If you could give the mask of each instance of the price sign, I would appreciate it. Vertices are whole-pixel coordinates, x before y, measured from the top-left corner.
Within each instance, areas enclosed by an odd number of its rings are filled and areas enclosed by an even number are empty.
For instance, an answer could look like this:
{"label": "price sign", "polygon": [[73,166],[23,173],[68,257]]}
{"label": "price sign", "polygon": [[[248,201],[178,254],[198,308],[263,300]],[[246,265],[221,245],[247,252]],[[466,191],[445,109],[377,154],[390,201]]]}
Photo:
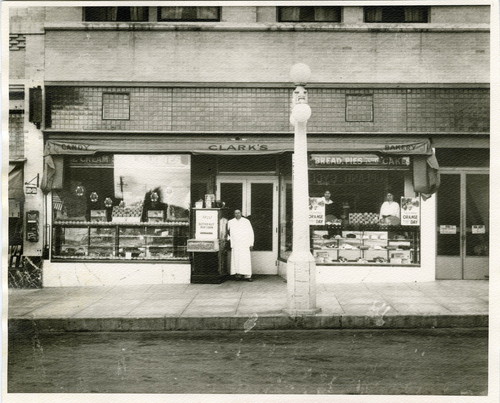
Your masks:
{"label": "price sign", "polygon": [[456,225],[440,225],[440,234],[455,234],[457,233],[457,229]]}
{"label": "price sign", "polygon": [[485,234],[486,232],[486,230],[485,225],[472,225],[472,234]]}
{"label": "price sign", "polygon": [[32,185],[25,185],[25,194],[37,194],[37,187]]}

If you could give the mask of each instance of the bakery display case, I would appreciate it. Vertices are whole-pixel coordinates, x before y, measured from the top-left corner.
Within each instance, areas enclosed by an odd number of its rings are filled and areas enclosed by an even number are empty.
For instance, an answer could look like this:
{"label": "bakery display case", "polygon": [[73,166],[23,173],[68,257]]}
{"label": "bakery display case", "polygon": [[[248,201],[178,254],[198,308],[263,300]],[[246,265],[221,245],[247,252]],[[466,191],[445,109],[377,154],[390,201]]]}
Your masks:
{"label": "bakery display case", "polygon": [[145,223],[129,224],[117,224],[110,222],[83,222],[69,223],[56,222],[53,227],[52,260],[107,260],[127,261],[146,260],[190,260],[186,248],[189,231],[189,222],[181,222]]}
{"label": "bakery display case", "polygon": [[413,265],[420,264],[420,228],[409,226],[392,226],[384,228],[380,226],[368,226],[364,228],[355,227],[329,226],[311,227],[311,244],[313,256],[318,264],[334,264],[338,263],[363,264]]}

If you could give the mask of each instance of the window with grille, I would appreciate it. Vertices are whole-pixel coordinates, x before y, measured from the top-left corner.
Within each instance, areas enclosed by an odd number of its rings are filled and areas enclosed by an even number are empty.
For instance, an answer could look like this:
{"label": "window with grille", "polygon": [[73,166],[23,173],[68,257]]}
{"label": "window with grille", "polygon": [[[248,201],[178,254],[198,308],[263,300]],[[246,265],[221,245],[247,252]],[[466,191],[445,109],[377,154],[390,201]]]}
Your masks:
{"label": "window with grille", "polygon": [[102,98],[102,116],[103,120],[129,120],[130,116],[130,97],[128,93],[103,93]]}
{"label": "window with grille", "polygon": [[373,122],[373,95],[366,95],[356,94],[354,95],[346,95],[346,122]]}
{"label": "window with grille", "polygon": [[290,7],[278,7],[278,21],[281,22],[341,22],[341,7],[321,6],[302,6]]}
{"label": "window with grille", "polygon": [[380,6],[378,7],[364,7],[364,21],[370,23],[425,23],[429,22],[429,8],[427,7],[413,6],[415,7],[407,6],[385,6],[387,7]]}
{"label": "window with grille", "polygon": [[220,7],[158,7],[158,21],[220,21]]}

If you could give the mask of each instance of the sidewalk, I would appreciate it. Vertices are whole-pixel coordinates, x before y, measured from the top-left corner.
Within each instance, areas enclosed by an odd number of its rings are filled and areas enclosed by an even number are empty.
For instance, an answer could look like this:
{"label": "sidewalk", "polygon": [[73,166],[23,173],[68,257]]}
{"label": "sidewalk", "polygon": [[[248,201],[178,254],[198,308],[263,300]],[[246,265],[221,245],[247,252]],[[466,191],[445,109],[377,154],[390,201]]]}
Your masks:
{"label": "sidewalk", "polygon": [[283,312],[287,305],[287,293],[286,282],[278,276],[255,276],[253,283],[229,280],[221,284],[146,285],[133,286],[48,288],[32,290],[9,289],[9,327],[10,331],[36,329],[40,331],[113,331],[192,330],[221,329],[228,330],[354,328],[421,328],[444,327],[488,327],[488,281],[440,281],[421,283],[391,283],[319,284],[317,288],[317,305],[322,311],[314,316],[293,318]]}

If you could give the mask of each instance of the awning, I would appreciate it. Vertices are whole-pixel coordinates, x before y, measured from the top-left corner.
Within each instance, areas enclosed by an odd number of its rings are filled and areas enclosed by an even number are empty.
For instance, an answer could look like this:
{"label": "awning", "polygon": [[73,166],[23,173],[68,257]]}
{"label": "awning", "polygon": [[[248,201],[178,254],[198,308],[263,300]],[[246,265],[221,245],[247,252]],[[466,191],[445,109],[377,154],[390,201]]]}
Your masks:
{"label": "awning", "polygon": [[[97,153],[182,153],[224,155],[252,155],[275,154],[287,152],[293,152],[294,144],[293,136],[282,136],[272,135],[257,137],[249,135],[246,137],[183,135],[174,136],[170,135],[118,134],[79,134],[77,139],[72,138],[77,134],[72,133],[54,135],[46,141],[44,153],[44,172],[41,189],[45,192],[62,187],[63,155],[91,155]],[[416,160],[426,161],[433,158],[432,163],[424,163],[426,170],[415,173],[414,177],[423,182],[423,178],[427,178],[425,184],[421,187],[427,193],[433,193],[433,178],[431,169],[435,159],[429,139],[402,137],[367,137],[338,135],[324,136],[313,136],[308,136],[308,152],[319,152],[332,151],[338,153],[346,152],[377,153],[385,155],[397,155],[414,156]]]}
{"label": "awning", "polygon": [[8,184],[8,198],[13,199],[24,200],[24,167],[22,163],[9,163]]}
{"label": "awning", "polygon": [[440,183],[439,165],[434,153],[430,156],[416,156],[413,160],[413,181],[414,191],[421,194],[424,200],[428,199],[434,193],[438,190]]}
{"label": "awning", "polygon": [[[72,139],[69,134],[66,139],[50,139],[46,142],[45,155],[87,155],[99,152],[108,153],[170,153],[187,152],[197,154],[237,155],[266,154],[273,154],[293,151],[294,144],[293,137],[276,136],[239,138],[206,136],[171,136],[159,135],[153,136],[133,135],[112,136],[108,135],[80,137],[78,140]],[[308,136],[308,151],[313,152],[323,151],[379,153],[389,155],[432,155],[431,143],[429,139],[381,137],[356,137],[340,136],[318,137]]]}

